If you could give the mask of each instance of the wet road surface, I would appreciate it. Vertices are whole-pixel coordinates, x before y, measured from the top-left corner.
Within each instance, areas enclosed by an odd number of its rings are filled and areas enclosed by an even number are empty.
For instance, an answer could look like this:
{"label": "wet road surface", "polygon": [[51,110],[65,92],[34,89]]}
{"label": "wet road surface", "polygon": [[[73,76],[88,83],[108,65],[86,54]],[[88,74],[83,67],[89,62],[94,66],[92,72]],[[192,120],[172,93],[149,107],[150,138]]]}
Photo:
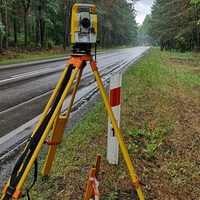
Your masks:
{"label": "wet road surface", "polygon": [[[4,136],[4,135],[18,127],[27,121],[33,118],[42,112],[50,96],[52,91],[55,87],[65,67],[67,60],[65,61],[58,61],[58,63],[48,63],[36,65],[25,67],[3,68],[2,70],[0,65],[0,128],[0,137]],[[101,69],[104,68],[110,69],[121,62],[130,58],[134,58],[143,53],[146,48],[144,47],[139,47],[135,48],[118,50],[101,54],[97,56],[98,66],[101,75]],[[83,73],[83,76],[91,72],[90,66],[86,66]]]}

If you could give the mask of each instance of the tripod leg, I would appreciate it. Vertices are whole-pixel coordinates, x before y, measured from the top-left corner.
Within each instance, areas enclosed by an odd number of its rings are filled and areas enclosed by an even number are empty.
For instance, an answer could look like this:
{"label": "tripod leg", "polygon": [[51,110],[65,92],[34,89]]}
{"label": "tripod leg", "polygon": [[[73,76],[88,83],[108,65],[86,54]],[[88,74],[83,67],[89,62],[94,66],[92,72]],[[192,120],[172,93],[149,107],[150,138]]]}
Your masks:
{"label": "tripod leg", "polygon": [[[66,67],[62,75],[57,84],[56,89],[55,87],[54,91],[51,96],[49,101],[44,110],[42,115],[33,132],[31,136],[32,137],[35,133],[42,123],[45,117],[53,102],[60,87],[67,72],[68,68],[69,67]],[[18,191],[19,191],[19,193],[23,183],[24,182],[27,175],[30,170],[31,169],[27,170],[27,174],[25,175],[23,180],[21,181],[20,186],[18,183],[18,189],[15,190]],[[6,185],[7,186],[11,185],[10,184],[10,177]],[[27,145],[28,147],[28,141],[24,149],[25,152]],[[1,199],[3,199],[5,195],[6,194],[3,194]],[[32,163],[33,163],[36,157],[35,157]],[[31,164],[30,169],[32,165],[33,164]],[[9,198],[12,199],[14,198]]]}
{"label": "tripod leg", "polygon": [[33,135],[41,124],[50,108],[55,98],[57,93],[60,88],[64,78],[67,72],[68,67],[66,67],[63,73],[56,86],[56,87],[53,92],[50,98],[48,103],[45,108],[41,117],[34,130],[33,133]]}
{"label": "tripod leg", "polygon": [[47,176],[49,174],[57,148],[57,145],[60,144],[66,126],[70,113],[73,103],[78,87],[82,73],[83,69],[81,68],[78,75],[75,86],[74,87],[70,103],[68,107],[67,114],[64,116],[58,116],[60,115],[60,111],[56,119],[54,125],[50,140],[49,142],[50,146],[47,157],[45,163],[42,173],[43,176]]}
{"label": "tripod leg", "polygon": [[79,72],[77,80],[73,91],[70,103],[68,107],[68,108],[65,118],[66,116],[66,123],[67,123],[71,110],[75,97],[78,87],[78,85],[79,85],[83,70],[83,68],[81,68]]}
{"label": "tripod leg", "polygon": [[[40,118],[40,119],[37,124],[31,136],[32,138],[33,136],[42,123],[45,118],[45,117],[51,106],[57,94],[58,90],[59,90],[65,76],[67,72],[68,68],[69,67],[66,67],[56,86],[56,87],[53,92],[43,112],[41,117]],[[28,143],[27,143],[24,149],[24,152],[26,148],[28,144]]]}
{"label": "tripod leg", "polygon": [[70,88],[76,76],[79,69],[80,68],[75,68],[75,69],[64,91],[56,108],[45,130],[34,152],[23,174],[16,188],[16,190],[20,190],[34,162],[44,142],[47,135],[51,128],[56,117],[62,106],[64,100],[69,91]]}
{"label": "tripod leg", "polygon": [[62,135],[62,131],[64,128],[64,121],[59,114],[58,114],[54,123],[53,129],[51,134],[50,141],[47,141],[47,144],[50,145],[47,157],[45,163],[42,173],[43,176],[47,176],[50,171],[51,166],[56,152],[57,146],[60,143]]}
{"label": "tripod leg", "polygon": [[93,69],[93,72],[100,90],[101,94],[103,99],[108,113],[115,131],[117,138],[119,142],[120,146],[121,149],[127,166],[132,179],[133,183],[136,188],[138,195],[140,199],[141,200],[145,199],[144,198],[142,193],[141,188],[138,182],[137,175],[136,177],[135,172],[132,164],[128,153],[124,143],[123,138],[118,127],[116,120],[112,111],[111,107],[109,103],[108,96],[107,98],[106,92],[100,77],[96,67],[94,61],[91,61],[91,65]]}

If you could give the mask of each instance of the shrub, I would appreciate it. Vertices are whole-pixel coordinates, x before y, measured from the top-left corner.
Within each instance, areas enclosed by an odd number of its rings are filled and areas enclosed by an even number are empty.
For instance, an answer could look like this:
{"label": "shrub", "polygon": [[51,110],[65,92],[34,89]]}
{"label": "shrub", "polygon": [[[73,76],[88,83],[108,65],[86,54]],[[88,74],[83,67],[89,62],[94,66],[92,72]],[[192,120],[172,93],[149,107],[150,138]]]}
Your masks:
{"label": "shrub", "polygon": [[46,43],[47,50],[52,49],[52,48],[54,45],[53,41],[51,40],[47,40],[47,45]]}

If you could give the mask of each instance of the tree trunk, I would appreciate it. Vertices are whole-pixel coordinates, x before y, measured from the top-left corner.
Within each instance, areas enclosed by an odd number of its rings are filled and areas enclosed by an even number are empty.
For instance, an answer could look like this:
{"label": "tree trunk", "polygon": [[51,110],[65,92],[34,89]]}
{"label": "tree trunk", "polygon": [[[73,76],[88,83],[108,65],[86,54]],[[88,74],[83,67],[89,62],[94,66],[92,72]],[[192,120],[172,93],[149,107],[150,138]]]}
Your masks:
{"label": "tree trunk", "polygon": [[27,45],[27,14],[30,4],[30,0],[27,1],[27,5],[24,0],[22,0],[23,4],[24,16],[24,45],[26,49]]}
{"label": "tree trunk", "polygon": [[100,38],[101,42],[100,40],[101,46],[101,48],[104,48],[104,36],[105,32],[103,32],[103,27],[101,27],[101,29],[102,35],[101,33]]}
{"label": "tree trunk", "polygon": [[27,46],[27,19],[25,11],[24,13],[24,43],[25,49]]}
{"label": "tree trunk", "polygon": [[187,41],[188,47],[188,51],[191,51],[192,50],[191,45],[191,39],[189,34],[188,36],[188,43]]}
{"label": "tree trunk", "polygon": [[45,21],[41,19],[40,20],[40,28],[41,42],[41,48],[44,49],[46,48],[45,33]]}
{"label": "tree trunk", "polygon": [[63,48],[66,49],[66,46],[69,46],[70,42],[69,43],[70,34],[71,14],[72,5],[71,0],[66,0],[66,8],[64,20],[64,39]]}
{"label": "tree trunk", "polygon": [[[2,41],[2,36],[0,34],[0,54],[4,53],[3,52]],[[0,6],[0,22],[2,22],[2,8]]]}
{"label": "tree trunk", "polygon": [[67,26],[67,34],[66,45],[69,46],[70,46],[70,34],[71,20],[71,12],[69,12],[69,18]]}
{"label": "tree trunk", "polygon": [[46,44],[45,31],[45,22],[41,17],[41,12],[45,10],[45,0],[40,0],[39,13],[40,11],[40,30],[41,44],[41,48],[44,49],[46,48]]}
{"label": "tree trunk", "polygon": [[0,35],[0,54],[4,53],[3,52],[2,43],[2,37]]}
{"label": "tree trunk", "polygon": [[62,6],[64,6],[64,9],[66,5],[66,10],[64,10],[64,28],[63,43],[63,49],[66,50],[66,44],[67,30],[67,17],[68,3],[69,1],[66,0],[66,3],[64,0],[64,4],[67,4]]}
{"label": "tree trunk", "polygon": [[196,27],[195,40],[195,50],[199,51],[200,49],[200,35],[198,25]]}
{"label": "tree trunk", "polygon": [[66,6],[66,9],[64,9],[64,28],[63,43],[63,49],[66,50],[66,41],[67,37],[66,39],[67,35],[67,17],[68,3],[70,2],[66,0],[65,2],[64,0],[64,4],[66,4],[62,6],[65,8]]}
{"label": "tree trunk", "polygon": [[163,51],[164,49],[164,45],[162,39],[160,42],[160,50]]}
{"label": "tree trunk", "polygon": [[7,51],[8,47],[8,23],[7,8],[7,0],[4,0],[4,14],[3,21],[5,28],[4,44],[4,47]]}
{"label": "tree trunk", "polygon": [[[103,27],[102,26],[103,16],[101,16],[99,24],[99,35],[98,33],[100,40],[101,45],[102,49],[104,45],[103,42],[104,37],[103,34]],[[103,11],[104,4],[104,0],[101,0],[101,8]]]}
{"label": "tree trunk", "polygon": [[195,49],[199,51],[200,49],[200,33],[198,19],[199,21],[199,14],[197,12],[197,4],[195,4],[195,24],[196,22],[195,31]]}
{"label": "tree trunk", "polygon": [[35,45],[35,50],[37,48],[39,39],[39,20],[37,16],[36,17],[36,32]]}
{"label": "tree trunk", "polygon": [[56,19],[55,15],[52,19],[53,25],[54,23],[54,28],[53,33],[54,31],[53,37],[53,41],[56,46],[57,44],[57,30],[56,23]]}
{"label": "tree trunk", "polygon": [[14,21],[14,25],[13,23],[14,33],[14,44],[16,47],[17,43],[17,23],[15,18]]}

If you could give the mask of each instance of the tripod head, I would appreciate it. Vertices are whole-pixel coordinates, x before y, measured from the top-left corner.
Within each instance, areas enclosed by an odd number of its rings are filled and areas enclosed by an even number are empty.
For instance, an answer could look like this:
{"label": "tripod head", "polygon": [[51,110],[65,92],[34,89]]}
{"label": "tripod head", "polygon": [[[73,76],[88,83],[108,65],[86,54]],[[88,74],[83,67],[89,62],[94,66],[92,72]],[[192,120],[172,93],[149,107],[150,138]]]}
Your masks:
{"label": "tripod head", "polygon": [[73,44],[72,51],[71,49],[72,55],[82,56],[83,55],[91,55],[92,44]]}

